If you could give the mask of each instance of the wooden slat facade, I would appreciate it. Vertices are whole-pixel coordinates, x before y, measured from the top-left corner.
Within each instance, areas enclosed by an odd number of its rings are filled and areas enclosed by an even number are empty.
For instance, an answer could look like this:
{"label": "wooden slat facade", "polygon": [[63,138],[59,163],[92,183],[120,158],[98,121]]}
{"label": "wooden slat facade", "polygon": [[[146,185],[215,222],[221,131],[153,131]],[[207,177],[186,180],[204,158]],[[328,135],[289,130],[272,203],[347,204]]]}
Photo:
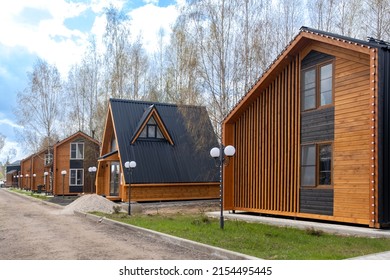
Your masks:
{"label": "wooden slat facade", "polygon": [[[225,145],[235,145],[236,153],[229,165],[225,167],[224,178],[225,197],[224,204],[225,210],[240,210],[261,213],[299,217],[368,225],[372,227],[380,227],[378,220],[378,138],[377,69],[376,64],[377,56],[375,49],[362,45],[309,32],[302,32],[295,39],[226,118],[223,124],[223,140]],[[323,55],[312,56],[317,58],[326,57],[333,57],[333,102],[327,111],[302,114],[300,106],[301,61],[313,51]],[[325,189],[300,187],[300,157],[301,145],[312,142],[320,144],[322,135],[332,146],[332,184]],[[318,134],[322,131],[314,127],[316,122],[323,124],[323,135]],[[317,118],[329,118],[329,111],[332,115],[332,122],[321,121]]]}
{"label": "wooden slat facade", "polygon": [[[264,91],[252,93],[258,96],[245,112],[239,117],[234,126],[234,144],[236,148],[236,155],[234,159],[234,196],[229,199],[225,198],[225,206],[236,210],[265,211],[277,213],[282,212],[295,213],[299,208],[299,176],[295,176],[299,173],[300,137],[300,113],[299,74],[300,70],[298,57],[296,57],[274,80]],[[228,170],[225,174],[229,174]]]}

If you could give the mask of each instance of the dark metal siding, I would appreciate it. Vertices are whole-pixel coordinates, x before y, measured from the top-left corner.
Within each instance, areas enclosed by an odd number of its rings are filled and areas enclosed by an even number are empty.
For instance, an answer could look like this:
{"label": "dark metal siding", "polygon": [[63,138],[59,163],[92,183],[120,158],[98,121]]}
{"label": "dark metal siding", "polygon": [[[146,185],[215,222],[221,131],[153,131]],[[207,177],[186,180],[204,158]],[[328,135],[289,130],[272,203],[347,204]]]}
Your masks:
{"label": "dark metal siding", "polygon": [[378,78],[379,80],[378,89],[379,101],[378,99],[379,113],[379,141],[378,146],[379,168],[378,172],[379,176],[378,189],[378,213],[379,223],[384,224],[390,224],[390,52],[389,47],[381,46],[384,48],[379,48],[379,53]]}
{"label": "dark metal siding", "polygon": [[73,169],[80,169],[84,167],[84,165],[83,167],[84,161],[82,160],[70,160],[70,168]]}
{"label": "dark metal siding", "polygon": [[301,69],[305,69],[316,65],[326,61],[330,60],[334,58],[335,57],[324,53],[323,53],[315,51],[312,51],[302,60],[301,65]]}
{"label": "dark metal siding", "polygon": [[333,216],[333,189],[307,189],[301,188],[300,193],[300,213],[308,213],[315,214],[326,215]]}
{"label": "dark metal siding", "polygon": [[334,140],[334,107],[328,107],[328,108],[311,111],[301,113],[301,144],[310,143]]}
{"label": "dark metal siding", "polygon": [[[301,113],[301,144],[316,143],[326,141],[334,141],[334,107],[332,106],[304,112]],[[303,213],[319,214],[324,215],[333,215],[333,189],[310,189],[300,188],[300,212]],[[314,66],[318,64],[334,58],[335,57],[315,51],[312,51],[302,60],[301,65],[302,69]]]}

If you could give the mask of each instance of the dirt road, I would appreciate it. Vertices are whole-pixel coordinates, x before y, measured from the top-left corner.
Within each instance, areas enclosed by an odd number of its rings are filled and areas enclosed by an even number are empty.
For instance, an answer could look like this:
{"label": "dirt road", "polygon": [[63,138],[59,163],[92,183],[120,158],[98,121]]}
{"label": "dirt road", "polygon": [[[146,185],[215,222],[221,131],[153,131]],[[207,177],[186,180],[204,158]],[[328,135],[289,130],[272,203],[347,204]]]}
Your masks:
{"label": "dirt road", "polygon": [[73,215],[62,215],[58,207],[46,204],[40,201],[12,193],[4,189],[0,189],[0,260],[7,260],[122,260],[135,259],[158,260],[215,259],[215,257],[198,251],[192,251],[186,248],[167,242],[157,242],[150,237],[145,237],[121,227],[107,225],[103,223],[97,223],[87,219]]}

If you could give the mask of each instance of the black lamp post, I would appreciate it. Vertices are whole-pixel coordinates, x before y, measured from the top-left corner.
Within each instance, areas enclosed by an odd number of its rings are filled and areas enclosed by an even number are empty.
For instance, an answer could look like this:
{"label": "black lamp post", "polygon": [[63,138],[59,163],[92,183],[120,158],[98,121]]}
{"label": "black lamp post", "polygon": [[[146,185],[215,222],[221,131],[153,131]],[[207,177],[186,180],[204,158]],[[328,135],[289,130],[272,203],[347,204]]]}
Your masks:
{"label": "black lamp post", "polygon": [[33,175],[32,181],[32,185],[31,189],[35,189],[35,181],[36,175],[34,172],[33,174],[32,177]]}
{"label": "black lamp post", "polygon": [[129,175],[128,192],[128,198],[129,202],[128,211],[128,215],[131,215],[131,181],[132,171],[136,166],[136,162],[134,161],[129,161],[125,162],[125,168],[128,169]]}
{"label": "black lamp post", "polygon": [[216,160],[216,164],[219,168],[220,174],[220,228],[224,230],[224,225],[223,206],[223,195],[224,197],[223,190],[223,166],[229,164],[229,159],[235,154],[235,150],[234,146],[229,145],[225,147],[221,144],[220,148],[216,147],[215,147],[210,150],[210,155]]}
{"label": "black lamp post", "polygon": [[93,188],[95,176],[92,176],[96,174],[97,168],[94,166],[91,167],[89,167],[88,170],[91,175],[91,193],[95,192],[94,191],[94,188]]}
{"label": "black lamp post", "polygon": [[64,199],[64,180],[65,176],[67,173],[67,171],[66,170],[62,170],[61,172],[62,178],[62,196]]}

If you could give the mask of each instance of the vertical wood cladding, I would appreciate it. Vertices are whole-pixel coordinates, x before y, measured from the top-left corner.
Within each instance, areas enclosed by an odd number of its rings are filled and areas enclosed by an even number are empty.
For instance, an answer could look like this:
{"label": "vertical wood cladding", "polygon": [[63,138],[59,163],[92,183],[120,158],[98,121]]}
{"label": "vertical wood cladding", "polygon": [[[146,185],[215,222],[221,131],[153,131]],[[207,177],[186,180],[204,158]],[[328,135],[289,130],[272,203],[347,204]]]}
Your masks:
{"label": "vertical wood cladding", "polygon": [[258,97],[254,101],[235,123],[235,135],[236,155],[234,159],[234,208],[256,211],[282,212],[298,212],[299,175],[300,135],[299,70],[299,60],[296,56],[275,78],[267,87],[256,93]]}

